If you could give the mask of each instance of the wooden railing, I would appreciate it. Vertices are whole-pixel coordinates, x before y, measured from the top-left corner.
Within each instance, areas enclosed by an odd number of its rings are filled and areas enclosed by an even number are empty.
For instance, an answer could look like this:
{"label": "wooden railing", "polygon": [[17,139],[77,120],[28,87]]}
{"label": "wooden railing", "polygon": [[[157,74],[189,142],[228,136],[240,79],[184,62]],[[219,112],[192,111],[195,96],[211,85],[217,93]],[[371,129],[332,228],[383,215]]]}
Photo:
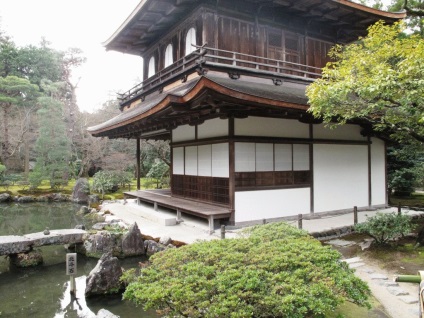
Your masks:
{"label": "wooden railing", "polygon": [[260,77],[270,77],[275,79],[288,77],[301,80],[312,81],[321,76],[321,69],[319,68],[302,64],[246,54],[201,46],[196,46],[197,50],[177,61],[168,67],[163,69],[143,82],[133,87],[129,90],[119,95],[121,107],[155,89],[166,86],[168,84],[175,81],[178,77],[182,78],[195,70],[210,69],[224,70],[229,73],[236,74],[250,74]]}

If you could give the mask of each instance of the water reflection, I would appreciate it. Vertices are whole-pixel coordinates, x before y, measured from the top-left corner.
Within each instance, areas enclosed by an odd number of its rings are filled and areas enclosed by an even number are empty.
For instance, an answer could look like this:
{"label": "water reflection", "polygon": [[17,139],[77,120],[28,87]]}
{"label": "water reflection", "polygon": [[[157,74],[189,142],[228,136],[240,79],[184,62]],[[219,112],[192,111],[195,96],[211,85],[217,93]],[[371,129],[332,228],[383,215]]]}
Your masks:
{"label": "water reflection", "polygon": [[[97,260],[78,255],[78,271],[76,281],[77,291],[76,298],[70,298],[69,276],[65,276],[65,256],[67,252],[63,246],[46,246],[41,248],[44,260],[44,265],[35,268],[21,269],[10,267],[8,259],[0,255],[0,317],[34,318],[63,317],[69,318],[86,317],[95,317],[98,311],[103,308],[122,318],[131,317],[157,318],[156,312],[146,312],[129,302],[122,301],[120,296],[104,297],[86,300],[84,296],[86,275],[95,267]],[[42,231],[47,226],[52,229],[71,228],[86,221],[76,214],[80,206],[68,203],[36,203],[38,204],[14,205],[0,205],[0,235],[16,235]],[[131,258],[120,261],[123,268],[129,268],[137,266],[138,262],[146,260],[142,258]]]}

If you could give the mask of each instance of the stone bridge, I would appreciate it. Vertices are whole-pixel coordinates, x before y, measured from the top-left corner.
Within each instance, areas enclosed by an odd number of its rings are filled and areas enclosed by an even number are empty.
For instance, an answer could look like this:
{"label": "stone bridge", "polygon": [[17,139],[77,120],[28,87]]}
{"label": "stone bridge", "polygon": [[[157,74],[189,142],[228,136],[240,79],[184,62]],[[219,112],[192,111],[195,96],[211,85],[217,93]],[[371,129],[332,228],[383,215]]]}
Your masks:
{"label": "stone bridge", "polygon": [[21,236],[17,236],[13,235],[9,236],[0,236],[0,256],[30,252],[33,248],[48,245],[61,245],[77,243],[83,243],[84,236],[88,233],[84,230],[76,229],[62,229],[60,230],[50,230],[50,234],[44,234],[44,232],[40,232],[28,234]]}

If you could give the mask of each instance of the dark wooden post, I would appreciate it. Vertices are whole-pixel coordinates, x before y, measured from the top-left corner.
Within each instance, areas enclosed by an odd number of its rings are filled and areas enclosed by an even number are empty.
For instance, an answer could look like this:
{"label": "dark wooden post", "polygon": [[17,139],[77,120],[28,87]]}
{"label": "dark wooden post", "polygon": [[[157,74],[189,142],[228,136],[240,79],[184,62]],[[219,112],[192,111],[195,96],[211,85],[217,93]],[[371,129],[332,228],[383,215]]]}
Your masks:
{"label": "dark wooden post", "polygon": [[225,225],[221,225],[221,239],[225,239],[225,233],[226,229],[225,231]]}
{"label": "dark wooden post", "polygon": [[141,187],[140,182],[141,167],[140,166],[141,155],[140,142],[140,138],[137,138],[136,141],[136,174],[137,186],[137,190],[140,190]]}
{"label": "dark wooden post", "polygon": [[354,211],[353,209],[354,215],[354,224],[355,226],[358,222],[358,215],[357,206],[354,206]]}
{"label": "dark wooden post", "polygon": [[301,229],[303,228],[303,216],[302,214],[298,214],[298,228]]}
{"label": "dark wooden post", "polygon": [[398,205],[398,215],[401,215],[401,202],[399,202]]}

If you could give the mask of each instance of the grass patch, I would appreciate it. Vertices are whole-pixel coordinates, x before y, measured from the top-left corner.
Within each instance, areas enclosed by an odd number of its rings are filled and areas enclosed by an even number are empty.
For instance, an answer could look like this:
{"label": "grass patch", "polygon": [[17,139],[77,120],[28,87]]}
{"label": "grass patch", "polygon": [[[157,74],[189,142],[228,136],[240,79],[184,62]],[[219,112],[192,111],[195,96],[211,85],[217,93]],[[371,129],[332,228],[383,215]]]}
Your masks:
{"label": "grass patch", "polygon": [[401,206],[417,207],[424,207],[424,194],[420,193],[413,193],[411,196],[407,197],[400,197],[392,196],[390,199],[390,204],[394,206],[398,206],[400,202]]}
{"label": "grass patch", "polygon": [[[76,182],[77,181],[73,179],[69,181],[68,185],[58,188],[52,189],[48,180],[43,180],[42,184],[36,189],[32,190],[29,189],[28,186],[24,186],[16,184],[14,185],[10,185],[6,187],[0,186],[0,193],[8,193],[13,196],[39,196],[46,195],[54,193],[61,193],[71,195]],[[104,200],[120,200],[124,199],[124,192],[137,190],[137,180],[133,179],[130,185],[126,185],[125,187],[120,187],[116,192],[112,193],[108,193],[104,195]],[[156,181],[151,179],[143,178],[140,180],[141,188],[144,189],[154,189],[156,186]],[[91,194],[97,194],[101,199],[101,193],[91,191]],[[89,178],[89,183],[91,187],[92,184],[92,178]]]}

